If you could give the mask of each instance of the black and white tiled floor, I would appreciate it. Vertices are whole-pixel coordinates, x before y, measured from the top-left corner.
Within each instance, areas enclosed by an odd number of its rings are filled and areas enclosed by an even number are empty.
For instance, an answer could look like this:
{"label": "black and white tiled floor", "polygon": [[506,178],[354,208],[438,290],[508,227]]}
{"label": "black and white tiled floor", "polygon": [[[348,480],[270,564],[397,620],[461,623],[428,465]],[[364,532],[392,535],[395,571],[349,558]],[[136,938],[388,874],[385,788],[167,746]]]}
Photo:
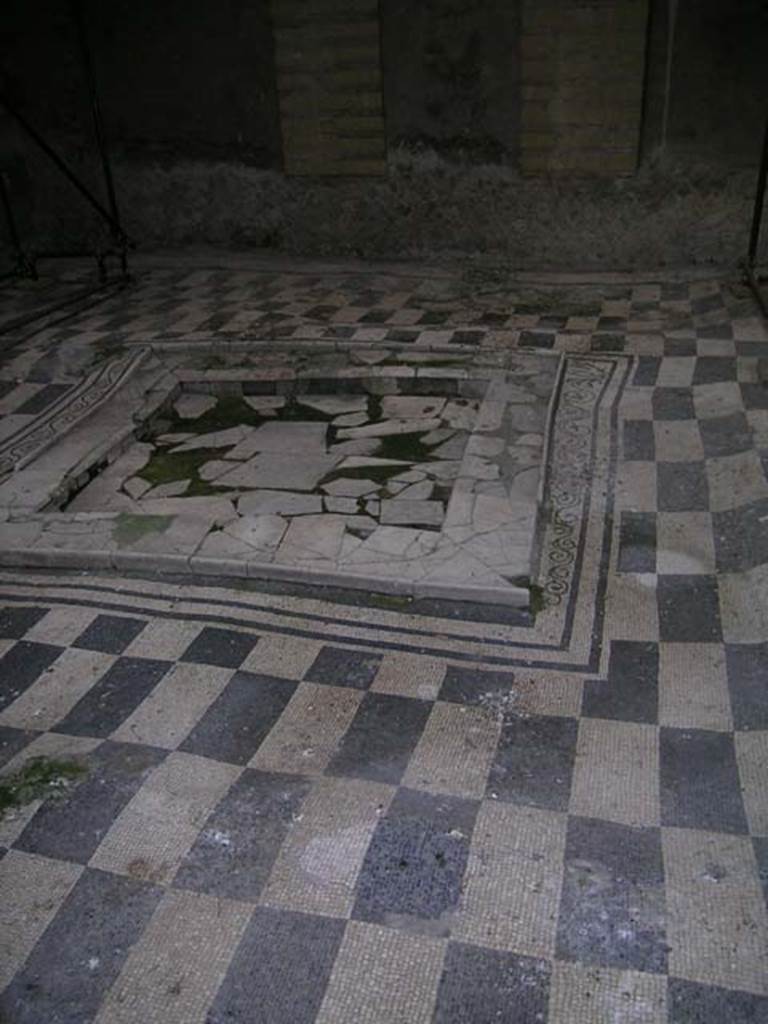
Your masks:
{"label": "black and white tiled floor", "polygon": [[[664,303],[688,303],[692,326],[622,334],[630,375],[617,406],[615,510],[580,556],[584,581],[605,573],[605,586],[581,587],[551,665],[541,659],[549,609],[532,626],[478,622],[462,637],[445,609],[443,645],[438,615],[418,619],[396,605],[374,611],[319,596],[133,578],[0,572],[0,756],[8,773],[36,754],[81,758],[89,772],[63,801],[34,804],[0,822],[0,1018],[19,1024],[49,1022],[423,1024],[738,1024],[768,1020],[768,391],[757,380],[756,361],[768,343],[752,312],[698,326],[692,321],[723,316],[725,288],[666,284],[643,287],[629,312],[652,319]],[[590,351],[596,331],[556,324],[556,344]],[[359,287],[353,301],[379,317],[394,304]],[[227,291],[227,276],[193,271],[186,285]],[[26,348],[10,354],[19,369],[30,352]],[[614,304],[602,315],[630,318]],[[501,344],[486,326],[482,344]]]}

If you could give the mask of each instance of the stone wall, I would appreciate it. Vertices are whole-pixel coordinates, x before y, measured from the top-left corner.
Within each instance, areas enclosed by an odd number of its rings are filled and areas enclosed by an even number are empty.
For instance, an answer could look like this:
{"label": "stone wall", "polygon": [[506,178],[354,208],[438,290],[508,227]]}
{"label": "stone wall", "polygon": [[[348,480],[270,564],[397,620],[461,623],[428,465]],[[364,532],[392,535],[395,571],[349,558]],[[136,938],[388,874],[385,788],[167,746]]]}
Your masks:
{"label": "stone wall", "polygon": [[612,176],[632,173],[637,165],[641,120],[648,2],[639,0],[524,0],[521,45],[522,100],[521,169],[527,173],[556,172]]}

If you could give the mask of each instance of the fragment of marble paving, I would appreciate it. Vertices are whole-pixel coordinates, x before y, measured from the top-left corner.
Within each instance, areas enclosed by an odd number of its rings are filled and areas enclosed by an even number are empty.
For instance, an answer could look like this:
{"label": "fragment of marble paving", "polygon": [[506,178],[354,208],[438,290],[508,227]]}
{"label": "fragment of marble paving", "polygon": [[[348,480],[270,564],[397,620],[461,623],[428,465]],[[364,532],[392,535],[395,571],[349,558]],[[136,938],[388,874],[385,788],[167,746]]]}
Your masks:
{"label": "fragment of marble paving", "polygon": [[141,512],[147,515],[176,516],[184,514],[197,516],[219,525],[225,524],[237,516],[232,501],[222,497],[214,496],[195,496],[184,498],[171,498],[152,500],[144,499],[141,503]]}
{"label": "fragment of marble paving", "polygon": [[136,443],[109,465],[71,501],[68,507],[68,511],[96,511],[114,509],[124,509],[126,501],[132,501],[127,494],[120,494],[124,481],[131,478],[145,466],[154,452],[153,446],[146,443]]}
{"label": "fragment of marble paving", "polygon": [[275,556],[278,563],[298,563],[322,560],[335,561],[339,555],[346,526],[342,517],[330,515],[310,515],[292,519]]}
{"label": "fragment of marble paving", "polygon": [[320,495],[277,490],[262,489],[249,492],[238,499],[238,510],[241,516],[274,514],[289,516],[322,513],[322,499]]}
{"label": "fragment of marble paving", "polygon": [[372,455],[380,448],[380,441],[377,439],[358,439],[339,443],[330,446],[329,452],[339,456],[361,456]]}
{"label": "fragment of marble paving", "polygon": [[338,431],[337,436],[343,439],[354,439],[418,433],[429,431],[440,425],[440,419],[425,419],[423,420],[388,420],[359,427],[343,428]]}
{"label": "fragment of marble paving", "polygon": [[[484,400],[477,415],[474,430],[480,433],[493,433],[497,431],[502,427],[504,420],[504,416],[507,406],[505,402]],[[516,408],[529,409],[529,406],[520,406]]]}
{"label": "fragment of marble paving", "polygon": [[434,488],[434,481],[426,480],[410,485],[406,486],[406,488],[395,495],[395,500],[399,501],[404,500],[417,501],[430,499]]}
{"label": "fragment of marble paving", "polygon": [[237,464],[232,469],[217,480],[218,485],[251,489],[276,489],[312,491],[323,478],[336,468],[338,460],[335,456],[322,454],[302,456],[261,452],[246,462]]}
{"label": "fragment of marble paving", "polygon": [[156,444],[165,445],[176,445],[184,443],[186,441],[199,436],[192,432],[177,432],[175,433],[165,433],[157,436],[154,440]]}
{"label": "fragment of marble paving", "polygon": [[461,550],[482,562],[489,570],[508,576],[519,576],[528,575],[530,571],[532,548],[532,529],[517,531],[511,531],[506,528],[468,537],[461,546]]}
{"label": "fragment of marble paving", "polygon": [[346,529],[350,530],[359,535],[361,534],[368,535],[378,528],[379,524],[377,520],[369,515],[358,512],[354,514],[331,513],[329,514],[342,521]]}
{"label": "fragment of marble paving", "polygon": [[351,478],[338,478],[326,484],[321,485],[323,491],[332,496],[357,497],[368,494],[373,494],[377,492],[380,485],[374,481],[369,479]]}
{"label": "fragment of marble paving", "polygon": [[235,446],[249,437],[255,432],[256,428],[249,425],[240,424],[223,430],[197,435],[174,448],[173,452],[183,452],[203,448],[219,448]]}
{"label": "fragment of marble paving", "polygon": [[284,407],[286,400],[284,396],[268,395],[243,395],[244,402],[251,408],[262,416],[273,416],[277,415],[278,411]]}
{"label": "fragment of marble paving", "polygon": [[348,497],[329,497],[324,498],[323,503],[325,511],[329,513],[340,514],[356,515],[360,510],[356,499]]}
{"label": "fragment of marble paving", "polygon": [[518,404],[533,403],[537,401],[537,397],[532,390],[528,390],[518,385],[511,383],[507,383],[505,390],[507,401],[513,403]]}
{"label": "fragment of marble paving", "polygon": [[207,535],[195,553],[197,557],[245,560],[270,561],[274,552],[267,552],[257,553],[250,546],[221,530],[214,530]]}
{"label": "fragment of marble paving", "polygon": [[443,459],[460,459],[463,455],[466,444],[466,434],[458,434],[432,449],[431,456]]}
{"label": "fragment of marble paving", "polygon": [[237,445],[227,454],[227,458],[235,460],[246,460],[258,452],[294,454],[324,453],[328,428],[326,423],[314,421],[288,421],[276,420],[261,425],[246,439]]}
{"label": "fragment of marble paving", "polygon": [[380,520],[383,525],[437,526],[442,524],[444,516],[444,510],[441,502],[425,500],[403,500],[397,498],[382,500],[381,507]]}
{"label": "fragment of marble paving", "polygon": [[451,438],[456,433],[452,428],[440,427],[423,435],[421,439],[423,443],[429,446],[438,444]]}
{"label": "fragment of marble paving", "polygon": [[516,473],[512,479],[507,481],[509,493],[512,498],[517,497],[535,499],[538,494],[540,478],[540,466],[532,466]]}
{"label": "fragment of marble paving", "polygon": [[380,363],[387,359],[392,353],[391,351],[378,349],[356,349],[351,354],[354,362],[361,363],[368,365],[375,365]]}
{"label": "fragment of marble paving", "polygon": [[523,432],[541,432],[544,427],[546,415],[544,405],[509,405],[507,409],[506,419],[508,427]]}
{"label": "fragment of marble paving", "polygon": [[444,558],[438,550],[430,560],[430,566],[424,577],[424,581],[459,584],[468,582],[474,585],[494,586],[505,590],[509,585],[505,579],[471,554],[462,550],[452,552]]}
{"label": "fragment of marble paving", "polygon": [[213,395],[206,394],[183,392],[174,404],[174,409],[178,416],[183,419],[197,419],[216,406],[218,400]]}
{"label": "fragment of marble paving", "polygon": [[368,412],[360,412],[358,413],[345,414],[337,417],[333,420],[333,426],[338,427],[355,427],[368,423]]}
{"label": "fragment of marble paving", "polygon": [[478,412],[478,404],[476,401],[460,400],[452,400],[447,403],[442,413],[442,419],[448,423],[452,428],[463,430],[473,430]]}
{"label": "fragment of marble paving", "polygon": [[216,459],[204,463],[198,470],[198,474],[201,479],[208,482],[215,481],[226,472],[232,469],[232,462],[220,459]]}
{"label": "fragment of marble paving", "polygon": [[541,456],[540,450],[531,446],[525,446],[511,445],[508,449],[508,457],[505,461],[505,473],[515,473],[530,466],[539,464]]}
{"label": "fragment of marble paving", "polygon": [[[196,499],[187,499],[184,512],[166,513],[158,512],[153,510],[152,515],[160,516],[157,529],[145,528],[135,530],[135,537],[126,539],[124,529],[118,520],[115,526],[113,538],[118,547],[124,550],[140,551],[145,553],[190,555],[194,553],[210,529],[211,521],[208,516],[186,512],[186,506]],[[151,516],[147,514],[147,526],[152,527]],[[157,506],[165,503],[158,501]]]}
{"label": "fragment of marble paving", "polygon": [[426,473],[419,469],[413,469],[399,473],[388,480],[387,485],[390,490],[393,483],[404,486],[409,484],[421,482],[426,479]]}
{"label": "fragment of marble paving", "polygon": [[336,416],[351,413],[355,413],[367,410],[368,402],[368,395],[352,396],[318,395],[296,395],[297,403],[329,416]]}
{"label": "fragment of marble paving", "polygon": [[443,481],[448,481],[456,479],[459,475],[462,466],[462,462],[458,460],[444,461],[424,462],[421,465],[428,475],[436,479]]}
{"label": "fragment of marble paving", "polygon": [[467,455],[473,455],[487,457],[494,457],[500,455],[504,449],[505,443],[503,438],[490,436],[478,435],[476,434],[471,436],[467,444],[466,451]]}
{"label": "fragment of marble paving", "polygon": [[372,516],[378,517],[380,514],[381,503],[379,499],[369,499],[364,502],[366,512]]}
{"label": "fragment of marble paving", "polygon": [[383,417],[388,419],[401,420],[426,419],[439,417],[446,404],[446,399],[441,397],[427,396],[412,396],[395,395],[383,397],[381,405]]}
{"label": "fragment of marble paving", "polygon": [[363,539],[346,532],[343,539],[338,561],[343,562],[358,548],[364,543]]}
{"label": "fragment of marble paving", "polygon": [[498,465],[478,456],[470,455],[466,455],[461,465],[461,475],[470,477],[476,480],[494,480],[499,478],[500,472]]}
{"label": "fragment of marble paving", "polygon": [[155,499],[173,498],[183,495],[189,487],[191,481],[188,479],[183,479],[160,484],[154,487],[144,496],[143,501]]}
{"label": "fragment of marble paving", "polygon": [[137,500],[150,489],[152,485],[140,477],[135,476],[127,478],[123,483],[122,488],[132,499]]}
{"label": "fragment of marble paving", "polygon": [[544,439],[544,434],[532,432],[523,434],[515,440],[515,445],[524,446],[542,446]]}
{"label": "fragment of marble paving", "polygon": [[369,467],[404,466],[412,465],[411,463],[401,460],[361,456],[347,456],[341,463],[339,468],[342,470],[348,470]]}
{"label": "fragment of marble paving", "polygon": [[265,515],[250,515],[242,516],[225,526],[223,532],[258,552],[276,549],[280,542],[288,526],[288,521],[281,516],[270,514]]}
{"label": "fragment of marble paving", "polygon": [[345,561],[353,564],[384,563],[388,561],[401,562],[410,558],[420,558],[435,550],[439,541],[439,533],[403,527],[382,525],[377,527],[362,545],[358,546],[345,557]]}

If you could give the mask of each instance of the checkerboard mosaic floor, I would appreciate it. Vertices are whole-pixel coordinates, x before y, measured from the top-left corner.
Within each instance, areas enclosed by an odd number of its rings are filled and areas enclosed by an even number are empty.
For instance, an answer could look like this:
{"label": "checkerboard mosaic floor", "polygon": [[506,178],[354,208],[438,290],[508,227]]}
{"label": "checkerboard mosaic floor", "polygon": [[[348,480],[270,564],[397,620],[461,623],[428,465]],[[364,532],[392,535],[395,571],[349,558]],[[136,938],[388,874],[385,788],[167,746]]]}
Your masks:
{"label": "checkerboard mosaic floor", "polygon": [[[554,344],[615,362],[612,429],[598,430],[589,473],[600,485],[576,492],[579,471],[568,477],[541,550],[542,607],[536,616],[350,601],[342,595],[112,575],[0,572],[0,757],[9,776],[34,756],[75,759],[87,772],[59,798],[27,804],[0,820],[0,1019],[15,1023],[87,1022],[439,1024],[738,1024],[768,1020],[768,396],[756,373],[768,340],[753,311],[728,309],[725,285],[632,285],[630,301],[650,319],[664,302],[689,303],[692,323],[647,334],[626,328],[621,351],[597,341],[598,330],[555,330]],[[6,359],[4,378],[39,377],[64,362],[66,346],[38,336]],[[224,290],[229,277],[196,270],[181,279]],[[118,327],[101,325],[99,348],[117,345]],[[508,344],[486,327],[479,346]],[[366,295],[369,309],[391,308],[382,296]],[[525,327],[517,326],[510,344],[523,344]]]}

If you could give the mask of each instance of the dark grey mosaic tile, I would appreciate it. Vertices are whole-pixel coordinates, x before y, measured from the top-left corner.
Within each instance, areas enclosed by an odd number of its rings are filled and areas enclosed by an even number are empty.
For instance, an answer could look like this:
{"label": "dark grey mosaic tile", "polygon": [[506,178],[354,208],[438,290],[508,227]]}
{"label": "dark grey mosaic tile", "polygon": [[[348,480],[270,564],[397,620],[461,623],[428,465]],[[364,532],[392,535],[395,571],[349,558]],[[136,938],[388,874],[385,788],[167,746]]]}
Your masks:
{"label": "dark grey mosaic tile", "polygon": [[658,723],[658,686],[659,656],[658,645],[650,642],[624,641],[611,641],[607,680],[589,680],[585,682],[582,706],[582,716],[654,724]]}
{"label": "dark grey mosaic tile", "polygon": [[766,909],[768,909],[768,837],[753,837],[752,841],[757,865],[759,879],[763,893]]}
{"label": "dark grey mosaic tile", "polygon": [[718,590],[716,577],[704,575],[659,575],[657,582],[657,599],[660,637],[661,641],[702,643],[719,642],[722,638]]}
{"label": "dark grey mosaic tile", "polygon": [[659,830],[638,828],[595,819],[571,817],[568,822],[565,858],[565,871],[557,933],[557,955],[564,959],[624,969],[658,972],[666,972],[667,958],[663,865]]}
{"label": "dark grey mosaic tile", "polygon": [[55,402],[69,392],[72,388],[72,384],[47,384],[14,411],[15,414],[24,415],[38,415],[46,410]]}
{"label": "dark grey mosaic tile", "polygon": [[744,413],[734,413],[729,415],[720,417],[703,419],[699,421],[699,428],[706,457],[727,456],[751,450],[753,444],[751,428]]}
{"label": "dark grey mosaic tile", "polygon": [[458,906],[478,806],[478,802],[400,789],[385,816],[378,822],[358,877],[353,915],[355,919],[399,927],[411,919],[427,919],[436,923],[429,934],[450,935],[450,913]]}
{"label": "dark grey mosaic tile", "polygon": [[661,728],[659,740],[661,817],[664,825],[737,833],[748,832],[732,735],[713,731],[665,728]]}
{"label": "dark grey mosaic tile", "polygon": [[0,639],[20,639],[48,613],[49,609],[45,607],[7,606],[0,609]]}
{"label": "dark grey mosaic tile", "polygon": [[505,1024],[540,1024],[546,1020],[550,982],[550,966],[547,961],[460,943],[450,942],[446,951],[442,976],[439,984],[432,1024],[479,1024],[483,1022]]}
{"label": "dark grey mosaic tile", "polygon": [[653,419],[658,420],[679,420],[696,419],[693,401],[693,393],[691,388],[675,387],[659,387],[654,390],[652,401]]}
{"label": "dark grey mosaic tile", "polygon": [[671,512],[686,511],[706,511],[709,507],[709,489],[704,462],[657,462],[657,501],[659,510]]}
{"label": "dark grey mosaic tile", "polygon": [[206,1024],[311,1024],[318,1012],[345,928],[345,921],[295,912],[258,907],[245,932],[206,1019]]}
{"label": "dark grey mosaic tile", "polygon": [[603,332],[592,335],[590,347],[591,352],[620,352],[624,351],[626,344],[626,335],[622,333]]}
{"label": "dark grey mosaic tile", "polygon": [[[692,337],[690,338],[677,338],[671,339],[667,337],[664,341],[664,355],[668,357],[672,356],[677,357],[695,357],[697,354],[697,346],[696,339]],[[692,323],[687,323],[687,329],[692,330]]]}
{"label": "dark grey mosaic tile", "polygon": [[555,810],[566,810],[569,802],[578,728],[576,719],[532,715],[527,717],[510,717],[504,722],[487,783],[487,793],[505,801]]}
{"label": "dark grey mosaic tile", "polygon": [[309,681],[364,690],[370,686],[374,679],[381,663],[381,656],[373,653],[325,645],[320,651],[305,677]]}
{"label": "dark grey mosaic tile", "polygon": [[32,818],[14,845],[23,851],[86,864],[114,821],[151,772],[166,757],[166,752],[136,744],[123,744],[106,741],[85,758],[89,774],[63,797],[45,801]]}
{"label": "dark grey mosaic tile", "polygon": [[520,348],[531,348],[550,349],[554,348],[556,337],[556,333],[548,333],[529,330],[523,330],[520,332],[518,344]]}
{"label": "dark grey mosaic tile", "polygon": [[768,388],[760,383],[742,383],[740,386],[744,406],[747,410],[768,409]]}
{"label": "dark grey mosaic tile", "polygon": [[428,719],[432,705],[427,701],[385,694],[366,692],[350,725],[328,767],[328,774],[363,778],[393,784],[399,782]]}
{"label": "dark grey mosaic tile", "polygon": [[654,573],[656,568],[657,531],[655,514],[642,512],[621,512],[619,555],[617,568],[619,572]]}
{"label": "dark grey mosaic tile", "polygon": [[298,684],[284,679],[239,670],[232,678],[181,745],[180,750],[230,763],[244,765],[250,760],[288,704]]}
{"label": "dark grey mosaic tile", "polygon": [[162,895],[162,889],[131,879],[98,870],[86,869],[65,900],[58,913],[37,944],[22,968],[0,998],[0,1017],[16,1024],[81,1024],[93,1019],[105,994],[116,978],[131,949],[144,930]]}
{"label": "dark grey mosaic tile", "polygon": [[661,364],[661,358],[648,356],[639,356],[637,359],[636,368],[632,380],[633,386],[647,386],[652,387],[656,385]]}
{"label": "dark grey mosaic tile", "polygon": [[[737,380],[737,361],[735,357],[723,356],[699,356],[696,360],[693,378],[693,385],[698,385],[732,381]],[[707,337],[708,335],[702,334],[701,330],[697,332],[699,337]],[[712,337],[722,337],[722,335],[709,335]]]}
{"label": "dark grey mosaic tile", "polygon": [[14,644],[0,659],[0,710],[4,709],[31,686],[38,678],[58,657],[63,651],[63,647],[21,640]]}
{"label": "dark grey mosaic tile", "polygon": [[72,646],[85,649],[118,655],[122,653],[144,628],[147,620],[127,617],[106,615],[98,615],[75,641]]}
{"label": "dark grey mosaic tile", "polygon": [[204,627],[179,660],[185,662],[208,664],[221,667],[237,669],[256,645],[259,637],[250,634],[213,627]]}
{"label": "dark grey mosaic tile", "polygon": [[208,818],[195,843],[182,862],[174,879],[174,886],[206,893],[220,897],[256,902],[268,877],[281,846],[311,784],[299,776],[264,772],[246,769],[229,790]]}
{"label": "dark grey mosaic tile", "polygon": [[28,730],[24,730],[2,725],[0,725],[0,768],[4,765],[29,744],[39,733]]}
{"label": "dark grey mosaic tile", "polygon": [[760,1024],[768,1020],[768,996],[764,996],[707,985],[671,977],[668,981],[668,1024]]}
{"label": "dark grey mosaic tile", "polygon": [[691,308],[694,314],[699,315],[706,313],[723,310],[724,308],[724,302],[720,291],[700,297],[691,299]]}
{"label": "dark grey mosaic tile", "polygon": [[756,729],[768,729],[768,642],[760,644],[726,644],[726,661],[731,707],[735,729],[739,730]]}
{"label": "dark grey mosaic tile", "polygon": [[736,509],[712,513],[713,529],[715,544],[716,566],[719,572],[742,572],[768,562],[768,498],[746,504]]}
{"label": "dark grey mosaic tile", "polygon": [[172,662],[151,659],[122,657],[117,659],[95,685],[83,696],[57,725],[54,731],[83,736],[107,737],[129,716],[157,685],[172,665]]}
{"label": "dark grey mosaic tile", "polygon": [[496,695],[503,697],[513,694],[515,677],[511,672],[494,672],[448,665],[439,693],[439,700],[470,705],[483,704]]}
{"label": "dark grey mosaic tile", "polygon": [[628,420],[624,422],[623,433],[623,445],[624,459],[628,461],[655,461],[655,437],[652,420]]}

